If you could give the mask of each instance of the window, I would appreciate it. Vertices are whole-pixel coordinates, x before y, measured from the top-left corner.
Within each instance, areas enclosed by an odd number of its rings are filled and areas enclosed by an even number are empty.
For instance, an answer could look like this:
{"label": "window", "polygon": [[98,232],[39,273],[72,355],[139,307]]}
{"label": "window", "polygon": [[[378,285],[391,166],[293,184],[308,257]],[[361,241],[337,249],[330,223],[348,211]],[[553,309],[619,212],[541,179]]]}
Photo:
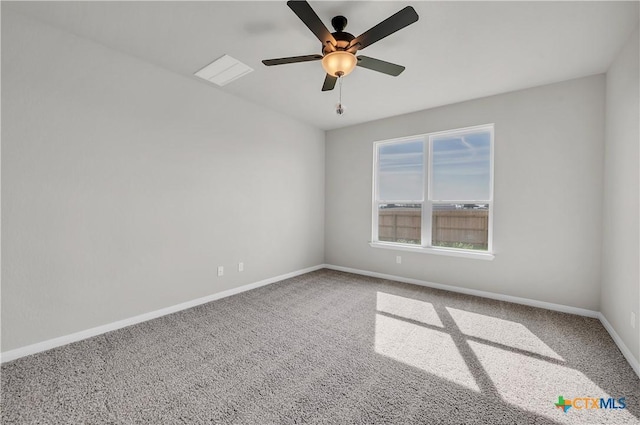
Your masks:
{"label": "window", "polygon": [[434,253],[476,257],[492,258],[493,166],[493,124],[378,142],[374,143],[374,184],[372,246],[388,248],[417,250]]}

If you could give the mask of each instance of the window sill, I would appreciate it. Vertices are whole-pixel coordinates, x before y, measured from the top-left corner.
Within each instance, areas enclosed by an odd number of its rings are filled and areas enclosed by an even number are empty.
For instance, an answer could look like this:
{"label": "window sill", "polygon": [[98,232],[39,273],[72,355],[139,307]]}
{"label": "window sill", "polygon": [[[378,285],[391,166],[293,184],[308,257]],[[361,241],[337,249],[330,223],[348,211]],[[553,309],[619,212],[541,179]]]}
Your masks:
{"label": "window sill", "polygon": [[374,248],[396,250],[421,253],[426,254],[431,254],[476,259],[492,261],[495,257],[494,253],[484,252],[478,252],[466,250],[424,247],[418,246],[409,246],[405,244],[400,244],[384,242],[370,242],[369,245]]}

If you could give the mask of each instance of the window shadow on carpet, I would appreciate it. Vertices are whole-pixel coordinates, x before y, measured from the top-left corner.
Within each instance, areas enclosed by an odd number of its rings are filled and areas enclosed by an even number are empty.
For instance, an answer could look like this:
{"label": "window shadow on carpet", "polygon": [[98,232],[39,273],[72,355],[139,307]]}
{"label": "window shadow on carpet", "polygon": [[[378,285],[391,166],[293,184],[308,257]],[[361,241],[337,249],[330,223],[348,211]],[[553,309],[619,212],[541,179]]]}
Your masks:
{"label": "window shadow on carpet", "polygon": [[[543,418],[564,423],[639,423],[638,397],[640,393],[637,378],[615,346],[600,324],[591,319],[506,303],[391,282],[391,289],[377,292],[375,352],[494,399],[498,405],[519,408]],[[537,333],[546,337],[547,343],[528,328],[535,328]],[[560,396],[566,403],[557,403]],[[595,337],[597,344],[590,344]]]}

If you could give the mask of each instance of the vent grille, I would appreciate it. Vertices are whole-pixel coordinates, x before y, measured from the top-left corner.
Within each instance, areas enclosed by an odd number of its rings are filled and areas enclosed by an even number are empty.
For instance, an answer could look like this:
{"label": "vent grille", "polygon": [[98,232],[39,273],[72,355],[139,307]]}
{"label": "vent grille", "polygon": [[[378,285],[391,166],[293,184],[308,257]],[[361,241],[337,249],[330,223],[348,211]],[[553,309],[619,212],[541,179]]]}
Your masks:
{"label": "vent grille", "polygon": [[198,71],[194,75],[207,81],[215,83],[219,86],[223,86],[253,71],[253,69],[236,59],[226,54]]}

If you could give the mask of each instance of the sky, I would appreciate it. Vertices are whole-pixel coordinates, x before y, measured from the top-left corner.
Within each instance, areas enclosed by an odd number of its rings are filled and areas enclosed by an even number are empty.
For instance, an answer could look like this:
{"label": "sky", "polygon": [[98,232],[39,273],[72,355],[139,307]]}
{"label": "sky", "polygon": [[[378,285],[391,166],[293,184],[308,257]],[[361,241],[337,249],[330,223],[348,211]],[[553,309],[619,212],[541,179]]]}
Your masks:
{"label": "sky", "polygon": [[[431,198],[433,200],[489,200],[490,192],[490,133],[486,130],[475,133],[453,136],[434,137],[432,141]],[[379,200],[393,201],[408,200],[419,201],[423,199],[425,142],[421,138],[414,141],[381,145],[379,148],[378,179]]]}

